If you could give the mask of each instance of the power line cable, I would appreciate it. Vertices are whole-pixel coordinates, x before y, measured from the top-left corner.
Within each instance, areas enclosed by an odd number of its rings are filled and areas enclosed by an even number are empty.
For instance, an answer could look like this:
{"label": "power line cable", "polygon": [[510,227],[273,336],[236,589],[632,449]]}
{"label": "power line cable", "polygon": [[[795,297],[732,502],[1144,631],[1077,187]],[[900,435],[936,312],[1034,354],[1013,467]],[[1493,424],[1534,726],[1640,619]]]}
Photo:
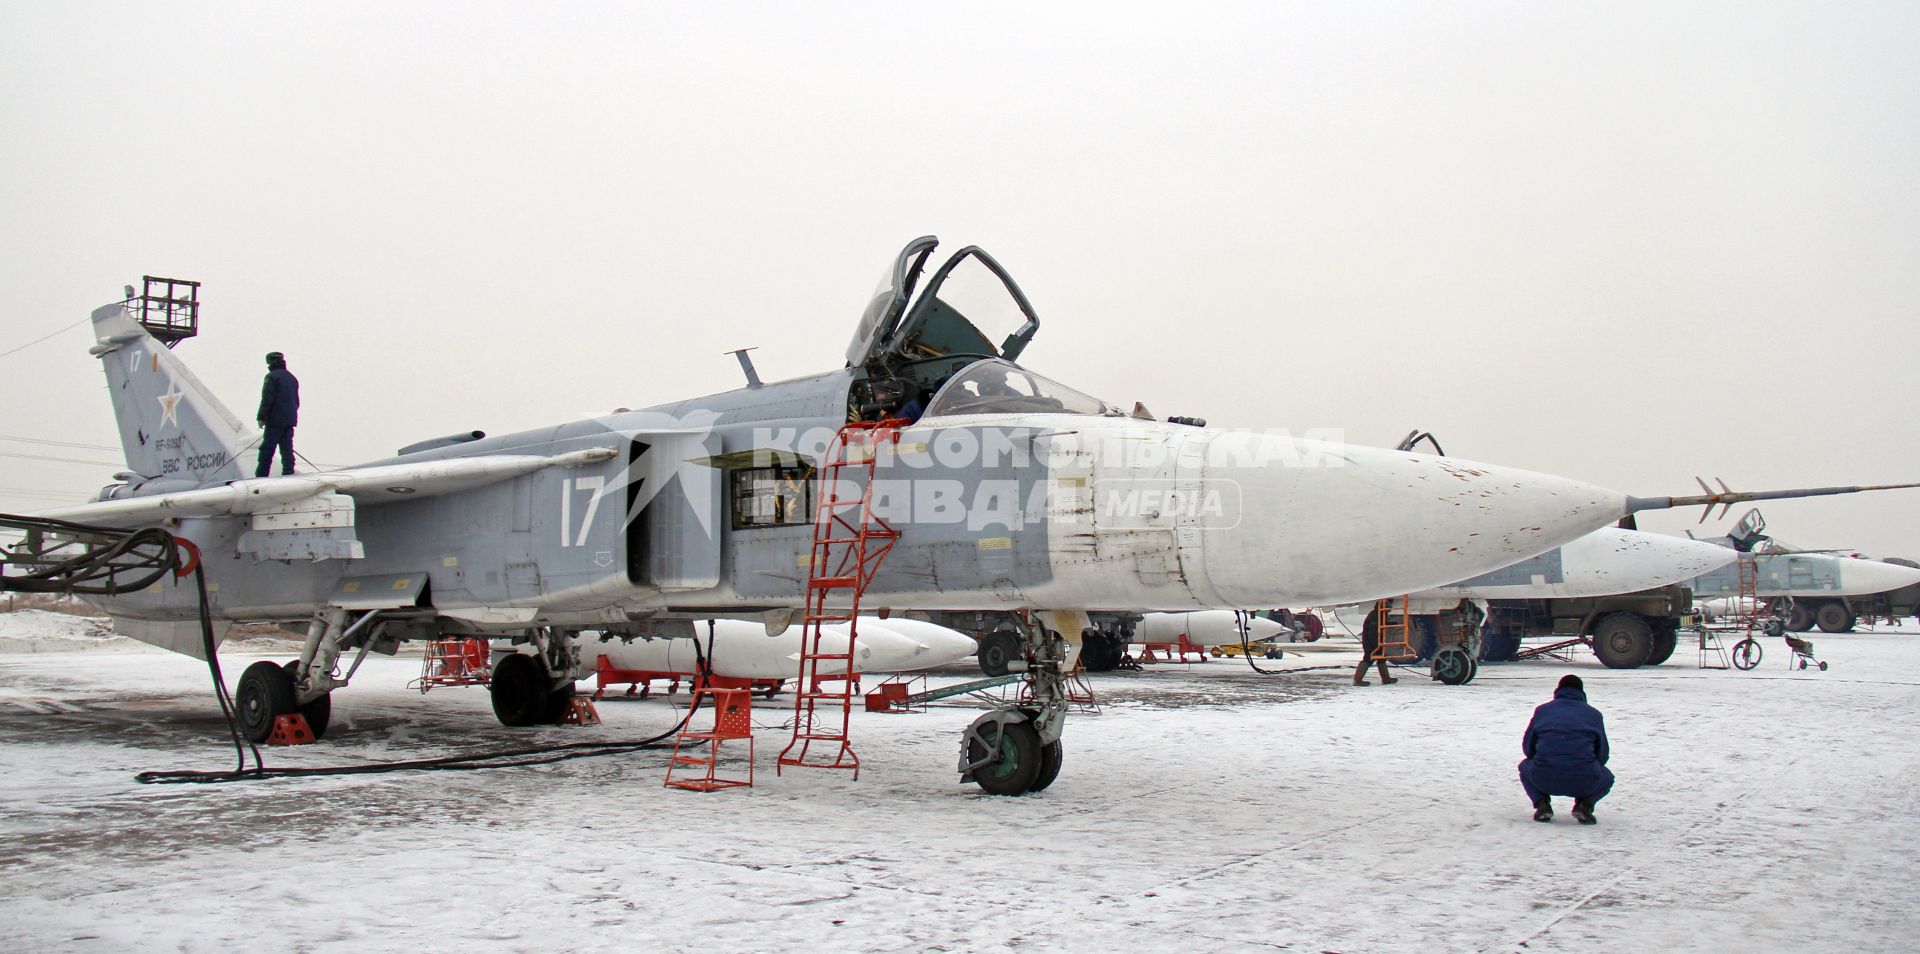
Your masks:
{"label": "power line cable", "polygon": [[106,451],[117,451],[121,449],[119,446],[81,442],[72,442],[8,435],[0,435],[0,441],[7,441],[81,449],[90,449]]}
{"label": "power line cable", "polygon": [[91,316],[88,316],[65,326],[42,337],[11,349],[5,352],[0,352],[0,358],[4,358],[43,342],[91,320]]}
{"label": "power line cable", "polygon": [[91,494],[81,492],[40,490],[23,488],[0,487],[0,494],[35,497],[76,500],[76,502],[90,500]]}
{"label": "power line cable", "polygon": [[16,452],[0,451],[0,456],[23,459],[93,465],[109,467],[125,467],[125,461],[108,461],[30,454]]}

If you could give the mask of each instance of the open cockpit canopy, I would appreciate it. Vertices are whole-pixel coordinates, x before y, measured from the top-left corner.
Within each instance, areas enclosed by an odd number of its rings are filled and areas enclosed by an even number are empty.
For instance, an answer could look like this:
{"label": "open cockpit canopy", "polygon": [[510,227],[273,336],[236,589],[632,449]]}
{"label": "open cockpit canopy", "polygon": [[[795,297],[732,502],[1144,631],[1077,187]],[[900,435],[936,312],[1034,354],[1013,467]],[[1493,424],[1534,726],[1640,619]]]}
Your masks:
{"label": "open cockpit canopy", "polygon": [[982,359],[964,368],[940,386],[927,406],[924,418],[983,414],[1048,413],[1099,416],[1124,416],[1121,411],[1095,398],[1001,359]]}
{"label": "open cockpit canopy", "polygon": [[947,365],[947,371],[978,358],[1002,358],[1015,362],[1040,325],[1026,297],[995,259],[976,246],[965,247],[946,260],[920,288],[920,278],[939,240],[927,235],[908,244],[887,269],[859,324],[846,355],[849,367],[863,367],[875,374],[897,374],[906,366],[932,361]]}

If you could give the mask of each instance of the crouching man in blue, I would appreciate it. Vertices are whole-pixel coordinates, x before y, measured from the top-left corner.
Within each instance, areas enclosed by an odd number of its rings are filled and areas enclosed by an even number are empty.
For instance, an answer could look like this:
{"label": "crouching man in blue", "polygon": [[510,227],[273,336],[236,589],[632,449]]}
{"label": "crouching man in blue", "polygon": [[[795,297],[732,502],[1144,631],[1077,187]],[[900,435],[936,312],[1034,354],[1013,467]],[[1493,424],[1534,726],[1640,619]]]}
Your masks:
{"label": "crouching man in blue", "polygon": [[1526,793],[1535,808],[1534,821],[1551,822],[1553,815],[1549,795],[1573,797],[1572,817],[1581,824],[1595,824],[1594,805],[1611,790],[1615,775],[1605,766],[1610,754],[1602,714],[1587,703],[1581,678],[1570,674],[1561,679],[1552,701],[1537,707],[1523,738],[1523,752],[1527,757],[1519,765],[1519,775]]}

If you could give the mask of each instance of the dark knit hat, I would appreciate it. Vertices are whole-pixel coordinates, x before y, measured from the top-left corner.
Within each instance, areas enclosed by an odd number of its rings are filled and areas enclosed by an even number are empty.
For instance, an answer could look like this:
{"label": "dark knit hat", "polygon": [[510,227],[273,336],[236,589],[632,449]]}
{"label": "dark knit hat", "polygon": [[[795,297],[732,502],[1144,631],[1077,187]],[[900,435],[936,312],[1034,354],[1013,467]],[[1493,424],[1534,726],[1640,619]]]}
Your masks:
{"label": "dark knit hat", "polygon": [[1584,691],[1583,682],[1577,675],[1571,674],[1567,674],[1559,681],[1558,688],[1564,689],[1569,688]]}

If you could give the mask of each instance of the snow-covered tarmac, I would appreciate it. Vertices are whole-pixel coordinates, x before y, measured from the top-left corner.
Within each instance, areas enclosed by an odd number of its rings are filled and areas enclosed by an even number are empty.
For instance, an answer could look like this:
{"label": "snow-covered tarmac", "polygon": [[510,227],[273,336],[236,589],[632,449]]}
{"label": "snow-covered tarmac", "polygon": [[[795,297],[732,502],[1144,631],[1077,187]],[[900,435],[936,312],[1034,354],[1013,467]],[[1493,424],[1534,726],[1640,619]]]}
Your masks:
{"label": "snow-covered tarmac", "polygon": [[[788,703],[757,709],[760,774],[755,789],[702,795],[663,788],[665,753],[652,752],[482,773],[415,773],[197,786],[138,786],[138,770],[232,767],[201,664],[159,652],[0,654],[0,949],[21,951],[226,950],[747,950],[1888,951],[1920,949],[1920,916],[1904,891],[1920,858],[1920,640],[1911,629],[1815,638],[1831,672],[1789,672],[1779,639],[1755,672],[1697,670],[1690,642],[1659,669],[1611,673],[1590,660],[1490,666],[1467,688],[1409,678],[1392,687],[1350,688],[1342,671],[1265,678],[1232,660],[1095,677],[1107,711],[1070,721],[1065,771],[1048,792],[1017,799],[987,797],[954,780],[959,731],[975,713],[956,707],[909,715],[855,714],[863,775],[771,769]],[[267,750],[271,764],[335,764],[553,741],[637,738],[673,723],[663,702],[604,701],[602,727],[507,730],[493,721],[483,689],[408,691],[418,658],[374,659],[335,701],[334,728],[321,746]],[[1513,773],[1523,724],[1565,671],[1579,672],[1608,720],[1619,782],[1596,827],[1533,823]],[[1350,640],[1313,645],[1306,663],[1353,661]],[[225,658],[230,681],[251,658]]]}

